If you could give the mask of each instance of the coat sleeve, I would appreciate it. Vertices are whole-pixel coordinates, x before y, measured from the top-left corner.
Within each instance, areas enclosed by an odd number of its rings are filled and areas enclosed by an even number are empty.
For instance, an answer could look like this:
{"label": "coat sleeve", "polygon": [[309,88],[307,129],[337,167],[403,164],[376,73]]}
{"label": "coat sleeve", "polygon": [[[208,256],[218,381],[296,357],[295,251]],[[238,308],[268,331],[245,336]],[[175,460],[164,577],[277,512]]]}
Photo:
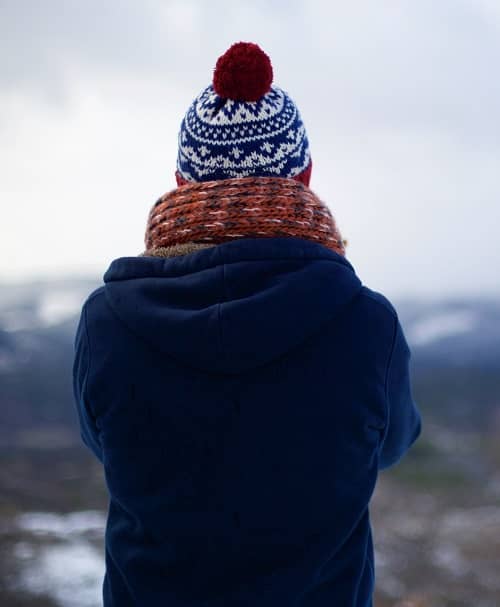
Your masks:
{"label": "coat sleeve", "polygon": [[85,444],[102,463],[103,460],[99,432],[96,421],[89,405],[86,393],[86,387],[91,361],[90,348],[87,327],[87,308],[85,303],[82,309],[74,341],[73,382],[73,392],[77,410],[79,422],[81,438]]}
{"label": "coat sleeve", "polygon": [[379,469],[385,469],[397,463],[416,440],[421,432],[421,416],[417,406],[413,399],[409,365],[411,353],[398,317],[396,315],[392,349],[387,368],[385,389],[386,407],[386,423],[380,446],[379,457]]}

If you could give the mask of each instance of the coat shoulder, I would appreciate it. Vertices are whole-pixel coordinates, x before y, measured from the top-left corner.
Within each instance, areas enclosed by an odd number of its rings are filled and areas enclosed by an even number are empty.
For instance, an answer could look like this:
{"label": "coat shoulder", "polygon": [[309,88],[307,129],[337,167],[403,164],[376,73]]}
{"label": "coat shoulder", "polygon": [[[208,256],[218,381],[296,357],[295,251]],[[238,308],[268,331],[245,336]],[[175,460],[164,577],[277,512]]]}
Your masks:
{"label": "coat shoulder", "polygon": [[103,305],[106,299],[105,292],[105,286],[101,285],[90,292],[84,301],[82,305],[82,313],[84,313],[88,319],[94,316],[97,310],[102,309]]}
{"label": "coat shoulder", "polygon": [[367,286],[363,285],[360,292],[360,295],[370,301],[374,301],[378,303],[382,307],[386,309],[394,320],[398,320],[398,315],[396,310],[394,306],[386,296],[379,292],[369,288]]}
{"label": "coat shoulder", "polygon": [[104,293],[105,285],[101,285],[93,290],[86,298],[84,304],[85,305],[86,304],[96,297],[103,295],[104,297]]}

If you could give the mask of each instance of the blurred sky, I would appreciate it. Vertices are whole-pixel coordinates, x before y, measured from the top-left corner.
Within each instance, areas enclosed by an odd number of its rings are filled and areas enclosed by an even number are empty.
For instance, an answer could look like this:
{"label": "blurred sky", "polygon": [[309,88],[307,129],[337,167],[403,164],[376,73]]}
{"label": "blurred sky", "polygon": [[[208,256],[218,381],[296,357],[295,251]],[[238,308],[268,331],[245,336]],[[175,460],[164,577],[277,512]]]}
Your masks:
{"label": "blurred sky", "polygon": [[113,258],[142,253],[147,215],[156,198],[173,187],[179,125],[193,98],[210,82],[217,57],[235,41],[255,41],[272,57],[276,84],[287,90],[298,105],[308,133],[314,164],[311,187],[331,208],[344,237],[350,241],[346,254],[364,283],[389,295],[434,295],[500,293],[500,77],[500,2],[496,0],[460,0],[296,1],[87,0],[0,0],[0,281],[91,272],[100,278]]}

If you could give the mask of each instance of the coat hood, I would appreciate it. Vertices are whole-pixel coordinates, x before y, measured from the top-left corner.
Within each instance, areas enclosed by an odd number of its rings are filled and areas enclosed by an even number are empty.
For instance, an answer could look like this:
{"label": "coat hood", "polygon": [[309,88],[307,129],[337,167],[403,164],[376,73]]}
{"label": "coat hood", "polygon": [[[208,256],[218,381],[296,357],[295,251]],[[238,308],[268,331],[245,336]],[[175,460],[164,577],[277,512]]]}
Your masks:
{"label": "coat hood", "polygon": [[346,258],[322,245],[302,238],[301,237],[240,238],[176,257],[121,257],[112,261],[103,278],[106,300],[118,319],[132,332],[162,353],[185,365],[211,372],[230,374],[240,373],[267,363],[289,351],[321,328],[323,324],[335,318],[360,290],[362,285],[352,266]]}

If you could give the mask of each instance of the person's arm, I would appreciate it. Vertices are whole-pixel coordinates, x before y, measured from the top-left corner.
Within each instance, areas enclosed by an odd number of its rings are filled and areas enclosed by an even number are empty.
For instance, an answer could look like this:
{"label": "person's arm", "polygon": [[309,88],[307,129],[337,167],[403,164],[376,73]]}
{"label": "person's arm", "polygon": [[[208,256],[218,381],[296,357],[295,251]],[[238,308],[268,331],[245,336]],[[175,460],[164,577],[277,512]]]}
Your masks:
{"label": "person's arm", "polygon": [[86,385],[89,372],[91,359],[87,327],[86,308],[86,302],[83,306],[74,341],[73,384],[73,390],[79,421],[81,438],[85,444],[95,455],[102,463],[103,459],[99,434],[99,430],[97,426],[96,421],[88,402],[86,392]]}
{"label": "person's arm", "polygon": [[391,354],[388,363],[385,388],[386,402],[386,424],[381,441],[379,455],[379,469],[385,469],[397,463],[416,440],[421,432],[421,416],[412,394],[409,364],[411,353],[398,317],[396,316]]}

